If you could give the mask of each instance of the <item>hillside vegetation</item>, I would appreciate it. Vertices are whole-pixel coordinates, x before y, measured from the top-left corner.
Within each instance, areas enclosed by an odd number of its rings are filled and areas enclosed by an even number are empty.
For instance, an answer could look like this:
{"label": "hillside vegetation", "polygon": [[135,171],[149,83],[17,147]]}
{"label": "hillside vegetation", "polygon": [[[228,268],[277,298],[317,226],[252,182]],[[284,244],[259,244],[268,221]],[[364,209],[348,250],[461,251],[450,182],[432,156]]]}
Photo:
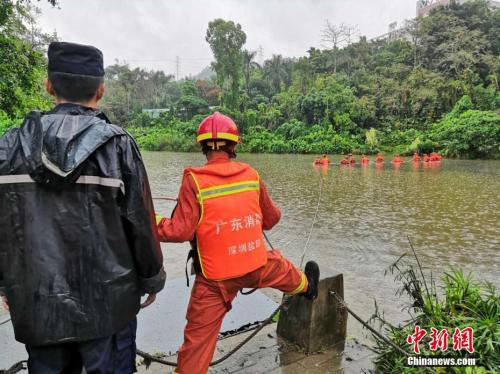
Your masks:
{"label": "hillside vegetation", "polygon": [[[346,25],[318,25],[318,32],[323,28],[324,49],[310,48],[303,58],[291,58],[275,55],[261,65],[255,63],[257,52],[245,50],[246,35],[241,25],[218,18],[209,23],[206,38],[213,52],[214,61],[211,67],[216,76],[203,80],[185,79],[175,82],[174,77],[161,71],[148,71],[119,63],[106,67],[107,92],[101,105],[114,122],[127,128],[144,149],[190,151],[197,149],[194,139],[194,130],[203,116],[217,110],[233,117],[243,133],[242,151],[286,153],[373,153],[379,150],[402,153],[438,151],[448,157],[473,158],[498,158],[500,153],[500,10],[490,10],[485,1],[472,1],[436,8],[427,16],[407,23],[407,39],[372,41],[355,35],[355,27]],[[7,22],[0,15],[0,27],[9,31],[1,37],[9,48],[0,50],[0,72],[9,79],[0,81],[0,131],[20,122],[24,111],[34,108],[46,109],[48,101],[41,88],[45,59],[42,53],[43,40],[35,46],[25,35],[29,29],[23,26],[23,13],[33,15],[19,4],[8,10],[9,1],[3,1],[0,13],[11,12]],[[144,113],[142,109],[163,109],[161,114]]]}

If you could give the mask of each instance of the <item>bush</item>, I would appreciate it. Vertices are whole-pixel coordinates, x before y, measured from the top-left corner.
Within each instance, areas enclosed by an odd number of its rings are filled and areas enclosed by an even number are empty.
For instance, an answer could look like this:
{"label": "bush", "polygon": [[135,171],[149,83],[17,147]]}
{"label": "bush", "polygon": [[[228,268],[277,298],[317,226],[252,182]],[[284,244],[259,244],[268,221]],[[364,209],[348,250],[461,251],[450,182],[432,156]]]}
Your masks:
{"label": "bush", "polygon": [[287,140],[295,139],[306,135],[309,131],[307,127],[303,122],[297,120],[293,120],[283,124],[276,129],[276,133],[282,136]]}
{"label": "bush", "polygon": [[457,116],[455,111],[451,113],[433,127],[430,136],[431,140],[437,143],[437,147],[442,150],[445,155],[451,157],[480,158],[488,158],[486,157],[498,158],[500,153],[500,115],[494,112],[488,111],[467,110]]}
{"label": "bush", "polygon": [[437,145],[432,141],[428,139],[427,139],[423,141],[422,141],[417,144],[417,151],[422,154],[428,153],[426,154],[428,154],[432,152],[436,149]]}
{"label": "bush", "polygon": [[167,127],[151,126],[153,127],[134,127],[128,128],[129,133],[134,137],[140,147],[143,149],[151,151],[177,151],[186,152],[199,150],[195,142],[194,133],[192,130],[192,124],[188,123],[178,122],[171,126]]}
{"label": "bush", "polygon": [[379,143],[377,136],[377,130],[374,128],[370,128],[370,130],[366,131],[365,136],[365,143],[369,150],[376,150]]}

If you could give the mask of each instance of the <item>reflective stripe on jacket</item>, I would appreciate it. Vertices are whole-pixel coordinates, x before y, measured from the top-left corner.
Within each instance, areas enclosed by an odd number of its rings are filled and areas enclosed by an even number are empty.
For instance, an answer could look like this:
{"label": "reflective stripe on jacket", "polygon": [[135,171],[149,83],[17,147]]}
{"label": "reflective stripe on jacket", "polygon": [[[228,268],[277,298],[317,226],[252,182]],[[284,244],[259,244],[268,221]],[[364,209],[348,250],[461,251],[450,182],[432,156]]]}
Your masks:
{"label": "reflective stripe on jacket", "polygon": [[43,346],[64,343],[89,341],[113,335],[134,320],[140,308],[141,294],[160,292],[165,282],[162,255],[156,235],[153,206],[147,175],[138,149],[134,141],[123,129],[110,123],[96,110],[69,103],[59,105],[47,114],[31,112],[21,127],[11,130],[0,139],[0,253],[0,295],[3,291],[8,299],[16,340],[31,346]]}
{"label": "reflective stripe on jacket", "polygon": [[[200,168],[192,168],[186,169],[185,173],[191,175],[197,187],[197,198],[201,208],[200,218],[196,231],[197,247],[202,273],[207,279],[218,280],[235,278],[251,272],[264,265],[268,259],[262,233],[262,214],[259,202],[259,177],[257,172],[247,164],[231,162],[220,164],[210,164]],[[227,175],[227,167],[233,168],[234,173]]]}

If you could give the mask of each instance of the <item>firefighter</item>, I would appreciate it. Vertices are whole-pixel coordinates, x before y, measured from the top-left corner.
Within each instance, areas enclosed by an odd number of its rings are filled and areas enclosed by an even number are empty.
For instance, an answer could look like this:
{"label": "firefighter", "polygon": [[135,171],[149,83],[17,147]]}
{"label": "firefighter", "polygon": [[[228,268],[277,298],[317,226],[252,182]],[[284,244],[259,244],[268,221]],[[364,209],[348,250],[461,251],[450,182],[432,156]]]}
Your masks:
{"label": "firefighter", "polygon": [[435,152],[432,152],[430,156],[430,161],[441,161],[442,157],[441,155]]}
{"label": "firefighter", "polygon": [[399,154],[396,154],[391,161],[391,163],[396,164],[404,163],[404,161]]}
{"label": "firefighter", "polygon": [[196,139],[208,161],[204,166],[187,168],[184,173],[176,208],[171,218],[157,217],[158,231],[161,242],[192,242],[195,267],[197,273],[187,312],[184,342],[179,350],[177,367],[174,373],[206,373],[214,352],[223,317],[231,308],[231,302],[242,288],[276,288],[288,294],[300,294],[311,300],[317,298],[319,275],[318,265],[312,261],[307,262],[304,274],[276,250],[267,250],[263,236],[263,230],[268,230],[278,223],[281,216],[280,210],[271,199],[257,171],[247,164],[234,161],[236,146],[240,141],[239,131],[232,119],[216,112],[203,120],[199,126]]}

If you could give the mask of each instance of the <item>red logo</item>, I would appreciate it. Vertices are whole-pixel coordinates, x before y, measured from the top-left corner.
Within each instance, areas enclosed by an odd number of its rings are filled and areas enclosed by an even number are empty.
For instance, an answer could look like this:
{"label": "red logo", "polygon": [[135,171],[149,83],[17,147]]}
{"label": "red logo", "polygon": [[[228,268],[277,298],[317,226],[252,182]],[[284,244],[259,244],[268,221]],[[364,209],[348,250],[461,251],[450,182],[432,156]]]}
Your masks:
{"label": "red logo", "polygon": [[415,353],[419,354],[420,352],[419,343],[427,333],[425,329],[421,329],[419,325],[416,325],[415,328],[414,334],[408,336],[407,339],[407,343],[409,344],[413,344],[413,349]]}
{"label": "red logo", "polygon": [[431,351],[436,351],[439,347],[443,352],[447,350],[448,346],[448,333],[446,329],[441,329],[443,330],[439,331],[433,327],[432,326],[431,331],[432,331],[430,336],[432,340],[429,344],[429,346]]}
{"label": "red logo", "polygon": [[[470,354],[474,352],[473,341],[473,329],[470,327],[466,327],[462,329],[455,328],[452,338],[453,340],[453,351],[467,350]],[[448,342],[449,334],[447,329],[439,330],[431,326],[429,349],[432,351],[437,351],[438,349],[444,352],[448,349]],[[421,329],[419,325],[416,325],[413,334],[407,336],[406,343],[413,345],[412,349],[416,354],[420,354],[420,349],[419,344],[427,334],[426,329]]]}
{"label": "red logo", "polygon": [[453,350],[460,350],[465,349],[470,353],[474,353],[473,340],[473,330],[471,327],[467,327],[461,330],[455,327],[455,331],[453,335]]}

